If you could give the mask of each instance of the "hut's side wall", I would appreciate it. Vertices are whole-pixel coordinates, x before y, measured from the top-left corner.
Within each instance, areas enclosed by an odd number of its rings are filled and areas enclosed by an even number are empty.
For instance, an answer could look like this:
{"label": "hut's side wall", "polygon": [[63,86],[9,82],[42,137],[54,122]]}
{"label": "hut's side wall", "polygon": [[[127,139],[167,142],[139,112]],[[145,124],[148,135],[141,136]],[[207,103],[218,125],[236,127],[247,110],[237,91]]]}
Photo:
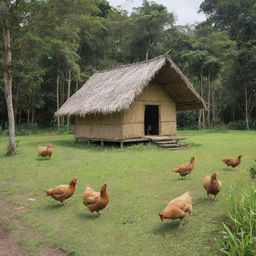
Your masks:
{"label": "hut's side wall", "polygon": [[78,138],[104,139],[111,140],[117,140],[122,139],[122,114],[118,113],[112,113],[114,114],[104,115],[100,114],[96,115],[88,115],[84,118],[80,117],[77,116],[75,120],[75,137]]}
{"label": "hut's side wall", "polygon": [[123,112],[123,120],[122,124],[123,138],[125,139],[129,138],[144,137],[144,114],[146,105],[159,105],[159,136],[170,135],[176,135],[176,105],[164,89],[155,82],[151,82],[145,89],[142,94],[138,96],[132,106],[127,110]]}

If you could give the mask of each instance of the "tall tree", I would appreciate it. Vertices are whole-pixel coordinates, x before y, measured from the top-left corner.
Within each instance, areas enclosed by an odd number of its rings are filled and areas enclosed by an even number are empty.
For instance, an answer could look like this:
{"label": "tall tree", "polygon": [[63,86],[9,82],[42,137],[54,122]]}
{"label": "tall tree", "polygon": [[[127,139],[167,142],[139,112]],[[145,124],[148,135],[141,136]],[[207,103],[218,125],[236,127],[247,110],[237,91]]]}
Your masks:
{"label": "tall tree", "polygon": [[8,124],[9,140],[8,149],[6,155],[10,156],[15,155],[16,151],[15,127],[12,90],[13,76],[14,70],[12,58],[11,37],[11,32],[14,26],[19,24],[13,24],[14,19],[15,21],[16,12],[18,8],[22,1],[17,0],[15,1],[5,1],[0,3],[1,24],[3,33],[3,59],[4,71],[3,69],[4,77],[4,90],[5,98],[7,106],[8,118]]}
{"label": "tall tree", "polygon": [[172,13],[169,13],[166,7],[160,4],[155,3],[144,0],[142,6],[134,9],[134,11],[131,15],[131,20],[133,27],[133,32],[131,35],[131,56],[133,56],[139,60],[147,59],[155,55],[163,43],[164,34],[165,30],[166,30],[173,26],[174,21],[174,17]]}

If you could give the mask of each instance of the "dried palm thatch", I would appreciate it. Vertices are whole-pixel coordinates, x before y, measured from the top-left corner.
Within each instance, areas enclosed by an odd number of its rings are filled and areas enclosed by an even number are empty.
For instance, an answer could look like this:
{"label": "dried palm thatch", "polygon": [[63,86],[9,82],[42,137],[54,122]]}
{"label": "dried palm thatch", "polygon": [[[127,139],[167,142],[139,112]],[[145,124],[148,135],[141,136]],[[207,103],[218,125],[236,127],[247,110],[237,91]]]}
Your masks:
{"label": "dried palm thatch", "polygon": [[56,116],[75,115],[84,116],[88,114],[96,114],[98,113],[105,114],[122,111],[129,108],[137,96],[141,94],[150,81],[155,80],[159,84],[165,88],[169,95],[173,98],[177,105],[177,110],[186,110],[206,108],[206,104],[199,94],[196,91],[186,77],[171,59],[166,55],[161,55],[161,56],[142,62],[122,66],[109,70],[99,71],[92,75],[89,79],[75,94],[71,96],[55,114]]}

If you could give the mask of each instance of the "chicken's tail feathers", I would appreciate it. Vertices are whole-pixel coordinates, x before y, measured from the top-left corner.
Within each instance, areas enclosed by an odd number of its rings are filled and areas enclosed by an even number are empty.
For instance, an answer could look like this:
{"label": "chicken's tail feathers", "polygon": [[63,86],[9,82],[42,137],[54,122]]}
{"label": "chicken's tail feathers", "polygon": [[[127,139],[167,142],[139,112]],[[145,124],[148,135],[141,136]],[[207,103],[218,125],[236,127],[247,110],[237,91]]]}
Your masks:
{"label": "chicken's tail feathers", "polygon": [[183,196],[190,196],[190,191],[188,191],[184,193]]}
{"label": "chicken's tail feathers", "polygon": [[175,169],[170,170],[170,172],[178,172],[179,168],[175,168]]}

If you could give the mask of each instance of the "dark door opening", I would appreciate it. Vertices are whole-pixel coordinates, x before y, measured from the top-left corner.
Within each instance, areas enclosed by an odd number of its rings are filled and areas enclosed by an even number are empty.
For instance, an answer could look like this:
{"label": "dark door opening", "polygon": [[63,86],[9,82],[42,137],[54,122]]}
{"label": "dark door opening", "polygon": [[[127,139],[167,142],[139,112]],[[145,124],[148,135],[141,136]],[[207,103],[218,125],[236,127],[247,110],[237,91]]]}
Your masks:
{"label": "dark door opening", "polygon": [[145,108],[144,125],[144,129],[145,135],[159,135],[159,106],[155,105],[146,105]]}

